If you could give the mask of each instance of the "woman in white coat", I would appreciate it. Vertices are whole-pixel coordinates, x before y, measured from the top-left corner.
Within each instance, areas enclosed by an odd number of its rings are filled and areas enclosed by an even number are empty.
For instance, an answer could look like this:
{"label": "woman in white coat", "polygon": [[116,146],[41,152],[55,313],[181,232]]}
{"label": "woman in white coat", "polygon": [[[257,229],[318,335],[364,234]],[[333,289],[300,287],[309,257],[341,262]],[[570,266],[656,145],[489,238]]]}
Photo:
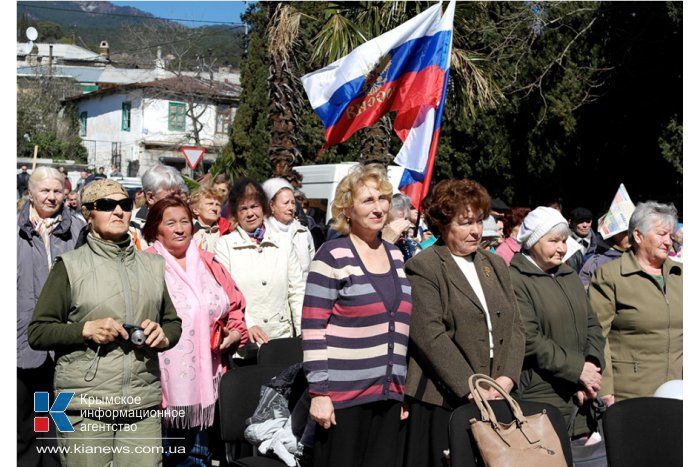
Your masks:
{"label": "woman in white coat", "polygon": [[315,254],[315,248],[311,232],[295,218],[296,210],[296,202],[292,185],[285,178],[271,178],[263,183],[262,187],[269,201],[271,214],[267,219],[267,224],[270,229],[289,239],[302,267],[303,279],[305,284],[311,261]]}
{"label": "woman in white coat", "polygon": [[269,227],[269,222],[265,220],[265,215],[271,213],[267,198],[260,184],[251,179],[245,178],[234,184],[229,194],[229,204],[232,214],[238,225],[234,231],[218,240],[215,247],[215,258],[225,266],[243,293],[247,304],[245,315],[251,341],[262,345],[272,339],[297,336],[300,332],[302,304],[305,290],[301,267],[290,241]]}

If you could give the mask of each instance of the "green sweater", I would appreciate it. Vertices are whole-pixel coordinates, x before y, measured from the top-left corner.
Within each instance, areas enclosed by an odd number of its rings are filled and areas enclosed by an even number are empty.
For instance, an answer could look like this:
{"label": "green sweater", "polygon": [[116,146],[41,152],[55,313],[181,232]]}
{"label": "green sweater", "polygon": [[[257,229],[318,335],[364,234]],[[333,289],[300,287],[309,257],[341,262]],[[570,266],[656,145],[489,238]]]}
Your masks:
{"label": "green sweater", "polygon": [[98,345],[81,337],[85,322],[110,317],[121,323],[140,326],[145,318],[160,323],[171,348],[177,344],[181,331],[181,323],[165,286],[162,258],[135,250],[132,243],[115,244],[89,235],[87,244],[58,258],[40,295],[28,333],[29,345],[36,349],[56,351],[55,390],[75,392],[67,410],[94,408],[111,409],[140,409],[160,405],[162,398],[158,357],[157,352],[166,349],[138,348],[120,337],[108,344]]}

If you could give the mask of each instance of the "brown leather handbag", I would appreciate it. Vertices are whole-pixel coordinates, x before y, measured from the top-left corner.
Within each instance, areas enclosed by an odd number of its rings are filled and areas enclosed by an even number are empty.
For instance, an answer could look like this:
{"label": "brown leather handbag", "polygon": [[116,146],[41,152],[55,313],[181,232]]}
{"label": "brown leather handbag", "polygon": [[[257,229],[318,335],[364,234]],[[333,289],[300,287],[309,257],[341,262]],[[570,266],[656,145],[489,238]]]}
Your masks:
{"label": "brown leather handbag", "polygon": [[[517,402],[493,379],[483,374],[473,374],[468,381],[469,387],[481,415],[481,420],[470,419],[471,430],[485,465],[497,467],[563,467],[567,466],[560,440],[545,411],[525,417]],[[509,404],[515,419],[507,424],[498,422],[489,402],[478,392],[477,387],[491,387],[497,390]]]}

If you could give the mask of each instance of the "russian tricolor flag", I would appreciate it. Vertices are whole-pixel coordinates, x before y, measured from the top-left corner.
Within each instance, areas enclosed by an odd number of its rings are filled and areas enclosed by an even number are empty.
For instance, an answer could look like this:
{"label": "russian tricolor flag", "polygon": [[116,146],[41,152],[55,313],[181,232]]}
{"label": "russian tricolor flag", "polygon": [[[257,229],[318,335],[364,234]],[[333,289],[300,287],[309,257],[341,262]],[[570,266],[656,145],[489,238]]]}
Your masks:
{"label": "russian tricolor flag", "polygon": [[443,16],[440,2],[394,29],[363,44],[344,57],[322,69],[303,76],[302,82],[311,104],[325,127],[326,144],[321,150],[347,140],[355,131],[372,125],[387,112],[396,112],[393,128],[404,144],[394,161],[405,168],[400,188],[411,197],[416,207],[420,208],[420,202],[427,193],[433,166],[448,82],[455,0],[451,0]]}

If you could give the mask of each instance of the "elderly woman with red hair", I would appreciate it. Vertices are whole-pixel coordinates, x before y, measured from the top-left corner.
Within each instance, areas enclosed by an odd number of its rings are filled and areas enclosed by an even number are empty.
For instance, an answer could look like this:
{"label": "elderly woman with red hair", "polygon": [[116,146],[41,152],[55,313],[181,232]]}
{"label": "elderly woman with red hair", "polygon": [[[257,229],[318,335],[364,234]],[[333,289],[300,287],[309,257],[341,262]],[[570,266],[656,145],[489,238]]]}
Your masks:
{"label": "elderly woman with red hair", "polygon": [[[406,271],[412,288],[413,312],[411,324],[406,392],[410,402],[407,437],[406,466],[444,466],[444,451],[448,449],[448,427],[451,411],[472,399],[467,383],[469,376],[475,373],[489,374],[507,391],[512,390],[519,378],[525,347],[525,338],[507,267],[503,259],[480,248],[485,217],[490,213],[490,197],[482,185],[470,180],[446,180],[437,184],[429,201],[424,203],[425,216],[432,231],[441,233],[438,242],[407,262]],[[484,395],[489,399],[499,398],[499,394],[493,389]]]}

